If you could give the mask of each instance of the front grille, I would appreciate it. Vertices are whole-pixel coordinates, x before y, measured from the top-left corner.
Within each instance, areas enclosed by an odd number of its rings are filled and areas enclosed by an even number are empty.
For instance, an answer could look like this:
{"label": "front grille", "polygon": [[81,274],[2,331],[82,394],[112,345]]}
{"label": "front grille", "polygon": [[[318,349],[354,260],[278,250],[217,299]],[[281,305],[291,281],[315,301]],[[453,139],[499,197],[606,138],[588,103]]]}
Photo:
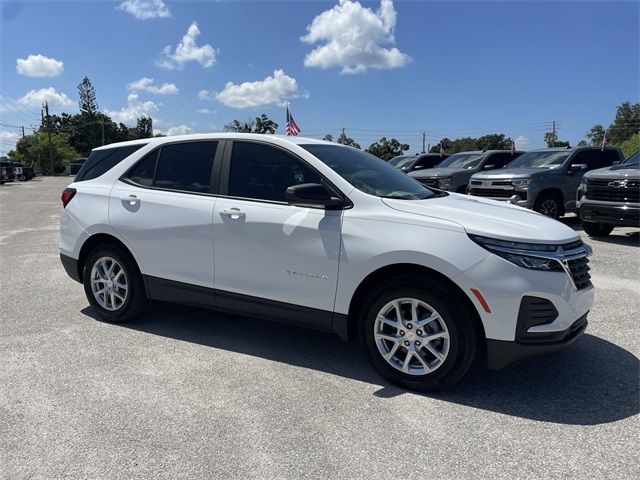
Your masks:
{"label": "front grille", "polygon": [[474,196],[488,197],[509,198],[514,195],[514,189],[503,189],[481,188],[473,188],[473,186],[470,190],[470,194]]}
{"label": "front grille", "polygon": [[436,179],[422,178],[424,179],[419,179],[420,182],[427,187],[438,188],[438,184],[437,179]]}
{"label": "front grille", "polygon": [[[587,180],[587,190],[586,195],[588,199],[599,201],[626,202],[640,202],[640,181],[634,180]],[[618,187],[609,186],[609,183],[621,182],[624,186]]]}
{"label": "front grille", "polygon": [[590,274],[589,272],[590,268],[588,265],[589,261],[587,257],[586,256],[575,259],[567,260],[567,265],[568,267],[575,285],[578,290],[584,289],[591,286],[592,284],[590,280]]}

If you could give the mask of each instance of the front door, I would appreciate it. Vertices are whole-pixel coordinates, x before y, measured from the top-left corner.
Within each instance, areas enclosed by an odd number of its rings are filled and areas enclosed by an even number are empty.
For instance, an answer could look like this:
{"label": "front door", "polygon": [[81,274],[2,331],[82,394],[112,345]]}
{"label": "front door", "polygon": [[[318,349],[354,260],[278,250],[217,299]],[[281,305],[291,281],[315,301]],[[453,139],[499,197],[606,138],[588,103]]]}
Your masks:
{"label": "front door", "polygon": [[[229,154],[225,153],[219,197],[216,203],[214,217],[215,284],[221,308],[240,309],[243,303],[259,309],[280,308],[297,310],[301,307],[327,312],[333,311],[338,271],[342,212],[293,206],[285,203],[285,192],[288,186],[305,183],[319,183],[321,179],[319,174],[299,158],[280,148],[261,143],[235,141]],[[310,324],[315,324],[313,312],[309,312]],[[260,316],[266,312],[256,311]]]}

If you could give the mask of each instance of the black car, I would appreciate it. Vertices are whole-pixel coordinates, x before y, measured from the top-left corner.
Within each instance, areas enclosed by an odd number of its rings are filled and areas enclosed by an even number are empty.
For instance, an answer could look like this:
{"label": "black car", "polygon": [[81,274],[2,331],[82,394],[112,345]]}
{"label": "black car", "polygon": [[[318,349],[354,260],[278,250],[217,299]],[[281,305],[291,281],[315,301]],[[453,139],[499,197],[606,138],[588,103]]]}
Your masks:
{"label": "black car", "polygon": [[2,161],[0,164],[0,179],[1,177],[4,184],[5,180],[9,182],[15,180],[15,169],[14,165],[10,162],[6,161]]}
{"label": "black car", "polygon": [[398,156],[391,159],[388,163],[401,170],[407,173],[413,171],[437,167],[436,166],[449,156],[445,154],[438,154],[427,153],[413,156]]}

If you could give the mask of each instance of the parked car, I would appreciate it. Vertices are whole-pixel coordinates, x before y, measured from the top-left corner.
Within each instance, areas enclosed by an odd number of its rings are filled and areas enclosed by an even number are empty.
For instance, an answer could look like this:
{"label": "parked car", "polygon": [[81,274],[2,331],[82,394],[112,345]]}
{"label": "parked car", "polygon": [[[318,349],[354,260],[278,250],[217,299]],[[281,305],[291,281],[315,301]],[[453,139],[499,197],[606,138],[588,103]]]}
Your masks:
{"label": "parked car", "polygon": [[0,174],[4,179],[5,182],[9,182],[14,181],[15,177],[15,169],[12,163],[8,161],[0,161]]}
{"label": "parked car", "polygon": [[482,171],[503,168],[523,153],[519,151],[514,152],[502,150],[489,150],[487,151],[472,151],[453,154],[435,168],[424,171],[420,171],[409,173],[412,177],[429,187],[461,193],[467,193],[469,181],[473,174]]}
{"label": "parked car", "polygon": [[431,169],[438,165],[449,156],[445,154],[436,154],[426,153],[421,155],[411,156],[399,156],[389,160],[389,163],[405,173],[426,169]]}
{"label": "parked car", "polygon": [[640,227],[640,151],[637,151],[622,163],[611,167],[594,170],[584,175],[577,194],[577,205],[583,228],[586,233],[591,236],[607,236],[612,232],[614,227]]}
{"label": "parked car", "polygon": [[534,210],[552,218],[556,219],[568,212],[576,210],[576,194],[584,172],[612,165],[623,160],[622,152],[619,148],[578,147],[574,148],[552,148],[528,151],[515,160],[504,169],[474,174],[469,183],[469,191],[471,195],[512,202],[516,205]]}
{"label": "parked car", "polygon": [[587,266],[590,250],[575,231],[561,223],[515,206],[429,189],[383,161],[358,149],[313,139],[252,134],[223,133],[144,139],[96,148],[61,198],[60,257],[67,274],[84,285],[85,295],[99,317],[112,323],[133,320],[152,299],[212,308],[334,332],[344,339],[359,338],[371,363],[381,375],[402,386],[423,391],[443,388],[459,381],[482,350],[491,368],[499,368],[519,358],[559,350],[574,342],[585,331],[594,293]]}
{"label": "parked car", "polygon": [[32,179],[36,177],[35,172],[33,168],[31,167],[22,167],[22,177],[21,181],[27,181]]}

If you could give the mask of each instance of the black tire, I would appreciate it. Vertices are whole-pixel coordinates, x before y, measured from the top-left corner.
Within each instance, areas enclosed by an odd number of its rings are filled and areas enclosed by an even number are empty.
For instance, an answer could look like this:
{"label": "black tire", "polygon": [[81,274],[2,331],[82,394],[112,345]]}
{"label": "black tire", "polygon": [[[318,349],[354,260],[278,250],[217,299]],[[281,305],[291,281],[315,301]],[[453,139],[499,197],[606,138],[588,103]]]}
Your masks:
{"label": "black tire", "polygon": [[[450,387],[462,379],[474,362],[480,337],[474,323],[473,313],[468,310],[464,301],[440,284],[426,276],[416,275],[407,275],[388,280],[372,289],[363,304],[359,320],[359,334],[360,340],[369,360],[378,373],[393,383],[404,388],[421,391],[433,391]],[[446,325],[449,335],[449,349],[444,361],[432,372],[424,374],[411,374],[402,372],[384,359],[377,346],[375,338],[376,318],[379,312],[390,302],[399,298],[415,298],[433,307]],[[399,346],[398,351],[405,347]]]}
{"label": "black tire", "polygon": [[602,224],[594,222],[590,222],[582,221],[583,231],[592,237],[605,237],[609,235],[613,230],[615,226]]}
{"label": "black tire", "polygon": [[[104,245],[96,248],[88,255],[83,272],[83,281],[86,297],[101,319],[114,323],[120,323],[133,320],[144,310],[148,303],[144,286],[141,275],[133,258],[119,247],[114,245]],[[104,257],[109,257],[113,259],[121,266],[126,278],[127,290],[124,302],[115,310],[109,310],[100,305],[93,293],[91,283],[92,270],[97,261]]]}
{"label": "black tire", "polygon": [[466,185],[458,188],[456,193],[464,194],[468,194],[469,193],[469,189],[467,185]]}
{"label": "black tire", "polygon": [[563,205],[561,204],[561,200],[556,194],[550,193],[542,193],[537,198],[533,209],[537,212],[554,219],[559,219],[563,212],[562,211]]}

